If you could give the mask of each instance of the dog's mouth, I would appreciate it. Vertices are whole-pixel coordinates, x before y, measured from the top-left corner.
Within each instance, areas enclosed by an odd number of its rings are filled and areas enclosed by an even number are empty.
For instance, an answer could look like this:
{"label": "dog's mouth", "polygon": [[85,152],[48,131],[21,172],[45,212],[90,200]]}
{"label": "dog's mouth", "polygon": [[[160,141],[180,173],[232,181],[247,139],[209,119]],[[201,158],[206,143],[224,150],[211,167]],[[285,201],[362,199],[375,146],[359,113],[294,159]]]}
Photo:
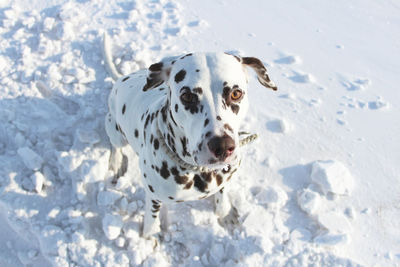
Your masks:
{"label": "dog's mouth", "polygon": [[213,157],[208,160],[208,163],[211,165],[225,165],[229,164],[232,165],[237,161],[238,157],[236,153],[232,152],[232,154],[231,154],[225,158],[221,158]]}

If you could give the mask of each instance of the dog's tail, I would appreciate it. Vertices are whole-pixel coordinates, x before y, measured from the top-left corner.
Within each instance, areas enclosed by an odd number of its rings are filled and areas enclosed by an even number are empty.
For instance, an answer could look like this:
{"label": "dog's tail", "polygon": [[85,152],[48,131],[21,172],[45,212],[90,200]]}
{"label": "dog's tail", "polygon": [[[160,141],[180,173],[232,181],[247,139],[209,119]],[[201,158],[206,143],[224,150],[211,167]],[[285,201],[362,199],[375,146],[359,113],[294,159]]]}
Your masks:
{"label": "dog's tail", "polygon": [[111,76],[114,81],[118,80],[118,79],[123,75],[119,73],[114,64],[112,58],[112,50],[111,46],[112,46],[110,38],[105,30],[103,37],[103,54],[105,62],[105,66],[108,72]]}

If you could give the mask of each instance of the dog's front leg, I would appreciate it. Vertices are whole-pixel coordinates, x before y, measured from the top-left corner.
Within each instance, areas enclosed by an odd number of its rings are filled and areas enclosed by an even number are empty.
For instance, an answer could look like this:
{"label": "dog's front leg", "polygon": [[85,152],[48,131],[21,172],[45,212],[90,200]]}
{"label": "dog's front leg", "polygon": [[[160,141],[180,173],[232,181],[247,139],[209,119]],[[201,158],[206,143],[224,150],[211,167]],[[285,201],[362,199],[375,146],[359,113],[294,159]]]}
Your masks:
{"label": "dog's front leg", "polygon": [[216,214],[219,218],[218,222],[223,226],[226,227],[231,228],[235,225],[239,223],[238,220],[238,213],[235,207],[232,206],[230,201],[226,193],[222,189],[214,195],[215,211]]}
{"label": "dog's front leg", "polygon": [[223,192],[223,189],[219,190],[214,196],[215,210],[216,215],[221,219],[225,217],[229,214],[231,207],[231,205],[227,196],[226,197],[226,193]]}
{"label": "dog's front leg", "polygon": [[146,194],[145,212],[142,235],[143,237],[148,238],[152,236],[154,234],[160,232],[160,223],[159,214],[161,207],[162,203],[159,201],[153,199],[148,195],[150,194]]}

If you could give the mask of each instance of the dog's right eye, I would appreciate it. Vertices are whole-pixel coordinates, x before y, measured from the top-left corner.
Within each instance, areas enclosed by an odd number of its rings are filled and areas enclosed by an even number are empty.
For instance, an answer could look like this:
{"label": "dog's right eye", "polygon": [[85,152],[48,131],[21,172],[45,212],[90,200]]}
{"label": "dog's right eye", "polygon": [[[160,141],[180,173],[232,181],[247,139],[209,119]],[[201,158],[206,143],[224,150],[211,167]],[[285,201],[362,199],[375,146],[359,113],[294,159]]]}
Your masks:
{"label": "dog's right eye", "polygon": [[187,92],[183,93],[180,97],[181,101],[185,104],[193,104],[197,103],[197,96],[194,94]]}

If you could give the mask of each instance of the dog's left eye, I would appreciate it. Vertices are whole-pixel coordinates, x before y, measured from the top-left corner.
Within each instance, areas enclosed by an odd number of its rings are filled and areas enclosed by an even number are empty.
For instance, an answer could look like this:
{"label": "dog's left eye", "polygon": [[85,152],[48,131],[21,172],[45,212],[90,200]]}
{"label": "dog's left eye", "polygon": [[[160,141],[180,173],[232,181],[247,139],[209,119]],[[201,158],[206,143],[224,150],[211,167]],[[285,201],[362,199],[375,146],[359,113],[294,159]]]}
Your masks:
{"label": "dog's left eye", "polygon": [[197,103],[197,96],[194,94],[187,92],[185,93],[183,93],[180,97],[181,101],[186,104],[193,104]]}
{"label": "dog's left eye", "polygon": [[231,92],[231,96],[230,96],[233,102],[234,101],[239,101],[242,97],[243,94],[241,90],[237,89],[236,89]]}

